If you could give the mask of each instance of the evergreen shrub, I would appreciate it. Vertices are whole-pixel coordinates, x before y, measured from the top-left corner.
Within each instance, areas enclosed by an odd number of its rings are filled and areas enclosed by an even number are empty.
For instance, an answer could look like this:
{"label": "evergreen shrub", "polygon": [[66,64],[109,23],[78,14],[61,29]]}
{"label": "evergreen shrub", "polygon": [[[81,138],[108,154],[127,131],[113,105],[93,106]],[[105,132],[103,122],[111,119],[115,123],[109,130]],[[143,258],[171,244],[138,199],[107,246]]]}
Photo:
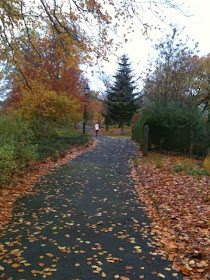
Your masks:
{"label": "evergreen shrub", "polygon": [[171,101],[166,102],[161,100],[155,100],[157,101],[152,103],[147,107],[142,110],[140,119],[133,125],[133,139],[139,143],[142,147],[143,139],[143,128],[145,124],[149,125],[149,148],[161,151],[174,151],[186,154],[203,156],[207,154],[207,150],[210,142],[209,139],[209,127],[206,123],[205,125],[202,113],[200,109],[190,104],[187,105],[182,103]]}

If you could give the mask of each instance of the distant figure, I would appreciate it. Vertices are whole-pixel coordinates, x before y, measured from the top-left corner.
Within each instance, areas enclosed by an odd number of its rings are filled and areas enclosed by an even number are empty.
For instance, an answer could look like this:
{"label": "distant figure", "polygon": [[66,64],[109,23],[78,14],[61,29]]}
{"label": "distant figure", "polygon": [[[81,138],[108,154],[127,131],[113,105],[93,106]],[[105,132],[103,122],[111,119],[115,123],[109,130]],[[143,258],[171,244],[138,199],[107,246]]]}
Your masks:
{"label": "distant figure", "polygon": [[96,122],[95,126],[96,138],[98,136],[99,124],[97,123]]}

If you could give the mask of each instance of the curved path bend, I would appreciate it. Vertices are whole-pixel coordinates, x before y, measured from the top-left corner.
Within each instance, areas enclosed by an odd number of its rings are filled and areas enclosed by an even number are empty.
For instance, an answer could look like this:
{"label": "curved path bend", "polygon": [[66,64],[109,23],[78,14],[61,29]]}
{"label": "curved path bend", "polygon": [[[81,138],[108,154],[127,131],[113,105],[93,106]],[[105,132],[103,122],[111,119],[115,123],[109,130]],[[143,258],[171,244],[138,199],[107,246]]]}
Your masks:
{"label": "curved path bend", "polygon": [[150,232],[150,222],[143,211],[141,203],[134,189],[134,183],[131,176],[131,169],[129,161],[136,154],[137,148],[131,141],[127,140],[108,138],[98,136],[99,142],[97,146],[64,165],[57,167],[48,175],[43,177],[34,188],[40,190],[36,196],[29,195],[17,200],[12,221],[0,234],[0,279],[15,280],[51,279],[60,280],[92,280],[109,279],[134,280],[138,279],[153,280],[158,279],[181,280],[182,276],[171,269],[172,264],[155,252],[155,243]]}

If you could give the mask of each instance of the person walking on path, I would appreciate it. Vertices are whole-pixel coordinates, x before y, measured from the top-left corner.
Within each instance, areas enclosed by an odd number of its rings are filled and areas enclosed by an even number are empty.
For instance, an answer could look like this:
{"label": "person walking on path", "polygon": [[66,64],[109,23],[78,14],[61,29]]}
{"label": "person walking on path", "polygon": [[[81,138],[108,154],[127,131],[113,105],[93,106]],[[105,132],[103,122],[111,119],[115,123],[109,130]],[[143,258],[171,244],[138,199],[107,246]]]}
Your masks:
{"label": "person walking on path", "polygon": [[95,126],[96,138],[98,136],[99,124],[97,123],[96,122]]}

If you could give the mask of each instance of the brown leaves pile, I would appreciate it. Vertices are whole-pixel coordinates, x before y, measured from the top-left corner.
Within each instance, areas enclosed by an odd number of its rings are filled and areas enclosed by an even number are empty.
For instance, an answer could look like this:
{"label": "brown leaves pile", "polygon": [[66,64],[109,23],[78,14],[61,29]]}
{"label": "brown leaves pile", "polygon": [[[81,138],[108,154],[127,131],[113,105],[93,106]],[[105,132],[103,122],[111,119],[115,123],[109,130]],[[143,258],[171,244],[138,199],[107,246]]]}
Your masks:
{"label": "brown leaves pile", "polygon": [[21,173],[15,186],[13,185],[5,186],[0,188],[0,231],[4,225],[8,224],[12,216],[13,207],[16,199],[30,193],[35,195],[32,188],[35,183],[43,176],[49,173],[51,169],[59,165],[64,164],[70,160],[83,153],[93,148],[96,144],[98,140],[91,138],[86,144],[82,145],[75,145],[70,149],[66,153],[66,157],[60,157],[56,163],[51,158],[47,158],[44,163],[37,162],[33,163],[29,166],[28,171],[24,174]]}
{"label": "brown leaves pile", "polygon": [[157,234],[157,238],[159,245],[159,250],[165,251],[169,255],[169,260],[173,262],[174,270],[183,272],[186,280],[203,280],[210,279],[210,275],[208,270],[209,250],[209,200],[210,196],[209,192],[210,180],[209,176],[203,176],[195,177],[191,175],[177,174],[170,173],[170,169],[175,159],[172,155],[163,158],[164,163],[161,169],[156,167],[151,158],[139,159],[137,165],[133,170],[133,175],[138,183],[136,189],[141,199],[146,205],[145,210],[152,221],[152,232]]}

